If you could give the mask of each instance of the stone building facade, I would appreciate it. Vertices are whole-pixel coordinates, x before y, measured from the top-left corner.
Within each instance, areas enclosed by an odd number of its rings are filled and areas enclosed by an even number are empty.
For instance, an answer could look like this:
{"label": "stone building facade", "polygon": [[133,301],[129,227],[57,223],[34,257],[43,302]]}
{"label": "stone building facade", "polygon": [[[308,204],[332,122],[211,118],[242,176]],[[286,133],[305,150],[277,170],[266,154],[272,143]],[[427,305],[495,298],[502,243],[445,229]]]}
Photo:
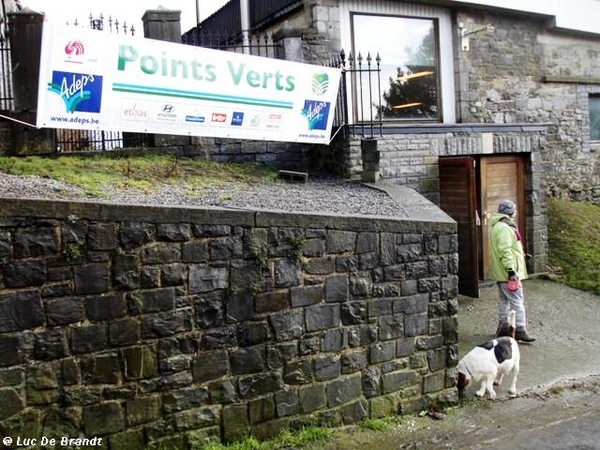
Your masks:
{"label": "stone building facade", "polygon": [[[451,83],[455,101],[445,109],[452,109],[453,120],[441,122],[434,133],[428,126],[418,130],[418,134],[435,136],[441,132],[452,133],[455,125],[540,125],[548,132],[538,148],[544,194],[562,196],[598,203],[600,176],[598,172],[598,150],[600,143],[590,139],[589,97],[600,94],[598,49],[599,35],[556,28],[551,16],[475,6],[464,6],[457,2],[441,0],[427,3],[437,11],[445,11],[450,18],[451,33],[443,38],[450,41],[454,72]],[[405,12],[418,7],[419,3],[351,0],[313,0],[309,1],[285,2],[298,6],[284,20],[262,23],[260,32],[273,33],[278,58],[320,64],[328,63],[338,58],[341,50],[350,53],[352,37],[344,18],[349,11],[366,11],[373,14],[389,14],[392,3],[406,5]],[[183,154],[207,156],[219,161],[258,162],[273,164],[281,168],[311,170],[324,167],[351,176],[360,176],[363,160],[355,158],[351,150],[364,136],[355,130],[347,142],[334,141],[329,148],[267,142],[237,141],[229,139],[197,138],[190,143],[178,142]],[[415,124],[396,126],[384,123],[381,133],[376,129],[376,137],[392,135],[398,140],[415,131]],[[473,29],[484,25],[490,25],[494,31],[471,37],[468,52],[461,49],[460,29]],[[146,37],[173,40],[173,31],[168,25],[164,30],[145,29]],[[174,11],[160,11],[176,29],[180,28]],[[421,193],[433,199],[439,196],[439,189],[427,182],[428,189]],[[402,181],[385,171],[381,178],[398,184]],[[409,167],[398,167],[396,171],[419,171]],[[331,146],[337,151],[331,156]],[[472,155],[482,154],[473,149]],[[23,14],[17,20],[24,21]]]}
{"label": "stone building facade", "polygon": [[[453,101],[444,106],[446,118],[439,123],[450,134],[454,125],[538,125],[546,128],[546,140],[538,147],[544,194],[562,196],[599,203],[600,177],[598,159],[599,141],[590,140],[590,96],[600,96],[600,59],[598,55],[599,35],[555,28],[552,16],[462,5],[456,1],[427,2],[434,14],[447,15],[451,30],[439,40],[450,48],[454,71],[443,90],[452,92]],[[284,20],[267,22],[260,31],[273,32],[279,58],[303,62],[323,64],[338,58],[341,50],[351,51],[352,35],[345,20],[350,11],[364,11],[369,14],[414,13],[419,3],[351,0],[313,0],[293,3],[297,6]],[[177,144],[186,155],[202,155],[221,161],[264,162],[290,169],[311,169],[328,164],[328,168],[352,176],[360,172],[360,161],[353,160],[351,141],[365,137],[356,132],[345,142],[333,141],[333,147],[345,149],[327,158],[332,146],[309,148],[297,145],[204,138]],[[26,59],[27,64],[19,63],[20,58],[32,58],[32,40],[39,40],[41,17],[28,11],[12,15],[14,32],[27,51],[13,51],[14,64],[20,72],[15,86],[16,106],[15,117],[30,123],[34,121],[35,102],[30,93],[37,92],[36,64]],[[146,17],[145,33],[148,38],[173,40],[173,30],[180,30],[177,12],[165,10]],[[40,152],[40,141],[51,146],[52,140],[44,130],[35,132],[16,127],[15,139],[20,147],[24,138],[31,152]],[[470,38],[468,51],[462,50],[460,31],[485,26],[493,28],[493,32],[479,34]],[[378,136],[395,135],[398,140],[408,133],[403,127],[385,123]],[[435,187],[430,184],[424,194],[436,196]],[[385,172],[381,177],[396,183],[401,182]],[[418,134],[431,134],[430,128],[423,127]],[[159,146],[172,144],[157,138]],[[400,5],[404,9],[394,10],[392,5]],[[166,25],[152,28],[154,22]],[[169,19],[161,21],[159,14]],[[397,170],[414,170],[408,167]]]}
{"label": "stone building facade", "polygon": [[[367,173],[370,178],[411,187],[440,206],[445,195],[439,179],[439,171],[445,161],[458,155],[471,157],[477,167],[483,158],[514,156],[526,167],[521,209],[527,218],[521,225],[527,237],[528,251],[534,255],[531,271],[542,272],[547,270],[546,196],[558,196],[600,204],[599,141],[592,140],[590,130],[591,98],[600,95],[599,56],[600,34],[559,28],[554,16],[451,1],[409,2],[346,0],[312,0],[301,2],[284,2],[297,7],[284,18],[261,24],[264,29],[274,30],[281,47],[280,58],[322,64],[336,58],[342,48],[347,54],[362,49],[351,20],[354,14],[388,17],[432,17],[436,22],[438,56],[441,62],[440,91],[445,97],[439,123],[387,121],[373,129],[350,126],[347,139],[334,141],[329,147],[317,149],[319,163],[346,176],[359,178]],[[484,221],[496,197],[483,198],[488,187],[482,174],[476,173],[474,222]],[[376,139],[379,165],[374,173],[363,158],[362,146],[365,139]],[[386,30],[372,27],[372,35],[381,36],[379,47],[369,48],[372,56],[381,53],[382,64],[389,49],[403,44],[384,39]],[[350,92],[352,107],[357,108],[357,94]],[[305,157],[290,163],[315,161]],[[351,125],[356,123],[349,112]],[[461,242],[463,247],[474,244]]]}
{"label": "stone building facade", "polygon": [[102,204],[0,199],[0,398],[0,435],[25,439],[70,438],[103,439],[102,448],[142,450],[151,445],[187,449],[207,439],[231,440],[250,432],[260,437],[271,436],[282,428],[317,422],[331,425],[354,424],[366,418],[418,412],[434,404],[456,403],[455,368],[457,361],[457,224],[431,204],[415,201],[415,213],[396,219],[201,209],[165,208]]}
{"label": "stone building facade", "polygon": [[553,28],[551,19],[546,17],[516,16],[503,17],[491,12],[459,11],[456,21],[477,24],[492,23],[495,29],[492,35],[482,34],[468,52],[460,56],[458,66],[461,98],[459,102],[461,122],[498,123],[536,123],[547,127],[546,142],[539,147],[542,179],[546,193],[600,204],[599,143],[590,139],[590,95],[600,94],[600,34],[589,34],[570,32]]}
{"label": "stone building facade", "polygon": [[[598,51],[600,35],[556,28],[552,16],[442,1],[427,3],[447,12],[451,19],[451,35],[454,62],[455,120],[440,125],[447,125],[449,134],[455,124],[514,125],[540,125],[547,130],[546,139],[538,146],[544,193],[599,203],[600,174],[598,160],[599,143],[590,139],[589,96],[600,94],[600,59]],[[285,23],[270,23],[281,39],[282,58],[314,63],[325,63],[335,58],[341,49],[350,50],[351,32],[343,23],[347,12],[364,11],[374,14],[386,14],[391,10],[390,1],[364,2],[358,0],[316,0],[308,2],[293,17],[287,17]],[[461,48],[460,29],[472,29],[488,25],[493,31],[472,36],[467,52]],[[398,140],[407,133],[401,127],[384,124],[382,135],[394,134]],[[360,172],[360,164],[351,161],[349,174]],[[403,1],[407,11],[418,7],[417,3]],[[418,134],[430,134],[426,126]],[[382,52],[390,43],[382,43]],[[382,172],[382,178],[388,179],[387,174]],[[352,159],[351,151],[346,158]]]}

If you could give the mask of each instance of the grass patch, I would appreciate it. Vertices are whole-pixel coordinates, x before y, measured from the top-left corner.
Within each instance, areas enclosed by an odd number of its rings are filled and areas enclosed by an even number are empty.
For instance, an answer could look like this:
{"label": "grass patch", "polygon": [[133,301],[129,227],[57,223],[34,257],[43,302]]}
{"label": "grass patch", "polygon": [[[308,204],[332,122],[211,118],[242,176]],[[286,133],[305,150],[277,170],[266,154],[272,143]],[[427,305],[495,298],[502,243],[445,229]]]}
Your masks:
{"label": "grass patch", "polygon": [[311,425],[294,430],[283,429],[275,438],[267,440],[261,441],[252,436],[248,436],[238,441],[228,444],[223,444],[211,442],[200,447],[196,450],[272,450],[296,448],[313,443],[322,442],[328,439],[332,436],[332,431],[326,428]]}
{"label": "grass patch", "polygon": [[387,418],[382,418],[374,419],[368,418],[363,420],[360,424],[360,429],[375,431],[380,432],[388,430],[392,426],[397,423],[394,417],[389,417]]}
{"label": "grass patch", "polygon": [[585,291],[590,291],[600,295],[600,278],[598,274],[600,270],[600,207],[589,203],[577,202],[564,199],[550,198],[548,213],[549,263],[556,268],[560,268],[558,279],[573,288]]}
{"label": "grass patch", "polygon": [[0,157],[0,171],[10,175],[27,176],[35,176],[57,180],[79,187],[89,196],[103,197],[103,188],[110,186],[121,188],[138,189],[146,193],[152,193],[155,188],[163,184],[180,185],[196,196],[202,196],[202,190],[212,186],[221,186],[228,183],[249,184],[276,182],[277,172],[260,165],[253,164],[218,163],[204,160],[183,159],[162,155],[145,155],[116,158],[101,156],[63,156],[56,158],[33,156],[23,158],[13,157]]}

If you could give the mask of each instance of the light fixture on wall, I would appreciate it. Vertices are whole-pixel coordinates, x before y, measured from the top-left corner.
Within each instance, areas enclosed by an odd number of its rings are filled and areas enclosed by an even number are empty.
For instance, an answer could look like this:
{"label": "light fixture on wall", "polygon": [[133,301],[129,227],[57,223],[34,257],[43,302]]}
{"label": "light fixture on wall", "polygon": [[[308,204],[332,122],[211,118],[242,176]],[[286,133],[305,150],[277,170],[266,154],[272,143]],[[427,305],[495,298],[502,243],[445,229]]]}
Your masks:
{"label": "light fixture on wall", "polygon": [[461,45],[462,51],[469,51],[469,36],[477,33],[486,32],[490,33],[494,31],[494,26],[490,24],[485,25],[471,30],[467,30],[462,22],[458,24],[458,28],[460,31],[461,41]]}

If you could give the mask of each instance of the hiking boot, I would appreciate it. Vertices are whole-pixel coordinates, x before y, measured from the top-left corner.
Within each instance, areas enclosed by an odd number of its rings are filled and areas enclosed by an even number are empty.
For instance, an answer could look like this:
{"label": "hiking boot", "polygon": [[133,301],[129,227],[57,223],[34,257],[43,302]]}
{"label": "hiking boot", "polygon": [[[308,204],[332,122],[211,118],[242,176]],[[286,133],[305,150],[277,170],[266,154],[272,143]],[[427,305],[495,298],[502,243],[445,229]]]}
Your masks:
{"label": "hiking boot", "polygon": [[516,332],[515,339],[518,341],[526,343],[531,343],[537,340],[536,339],[536,338],[528,334],[525,328],[523,327],[517,327]]}
{"label": "hiking boot", "polygon": [[509,324],[506,322],[500,322],[498,326],[495,337],[509,336],[510,335],[509,328]]}

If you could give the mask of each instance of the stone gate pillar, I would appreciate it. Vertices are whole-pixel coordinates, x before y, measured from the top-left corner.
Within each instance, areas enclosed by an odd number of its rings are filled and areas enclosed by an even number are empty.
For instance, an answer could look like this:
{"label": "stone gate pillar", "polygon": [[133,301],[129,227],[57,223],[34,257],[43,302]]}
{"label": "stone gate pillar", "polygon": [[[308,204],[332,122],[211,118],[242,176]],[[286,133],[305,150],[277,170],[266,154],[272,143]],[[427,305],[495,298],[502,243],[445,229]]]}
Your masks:
{"label": "stone gate pillar", "polygon": [[[177,10],[170,10],[160,7],[155,10],[147,10],[142,18],[145,38],[160,40],[181,44],[181,20],[180,22],[181,11]],[[187,146],[191,144],[191,137],[178,135],[169,135],[155,134],[153,137],[153,145],[156,147],[181,146]]]}
{"label": "stone gate pillar", "polygon": [[297,62],[304,62],[303,60],[302,29],[286,25],[275,33],[273,39],[276,46],[276,58],[279,59]]}
{"label": "stone gate pillar", "polygon": [[177,43],[181,43],[181,23],[180,21],[181,11],[177,10],[169,10],[163,7],[160,7],[154,10],[147,10],[144,14],[142,18],[144,29],[144,37],[147,38]]}
{"label": "stone gate pillar", "polygon": [[10,35],[10,48],[12,72],[12,82],[14,101],[13,118],[21,122],[14,122],[13,126],[14,140],[13,155],[47,154],[56,152],[54,129],[39,129],[20,123],[35,124],[37,111],[38,79],[39,81],[41,44],[44,15],[27,9],[9,15]]}

